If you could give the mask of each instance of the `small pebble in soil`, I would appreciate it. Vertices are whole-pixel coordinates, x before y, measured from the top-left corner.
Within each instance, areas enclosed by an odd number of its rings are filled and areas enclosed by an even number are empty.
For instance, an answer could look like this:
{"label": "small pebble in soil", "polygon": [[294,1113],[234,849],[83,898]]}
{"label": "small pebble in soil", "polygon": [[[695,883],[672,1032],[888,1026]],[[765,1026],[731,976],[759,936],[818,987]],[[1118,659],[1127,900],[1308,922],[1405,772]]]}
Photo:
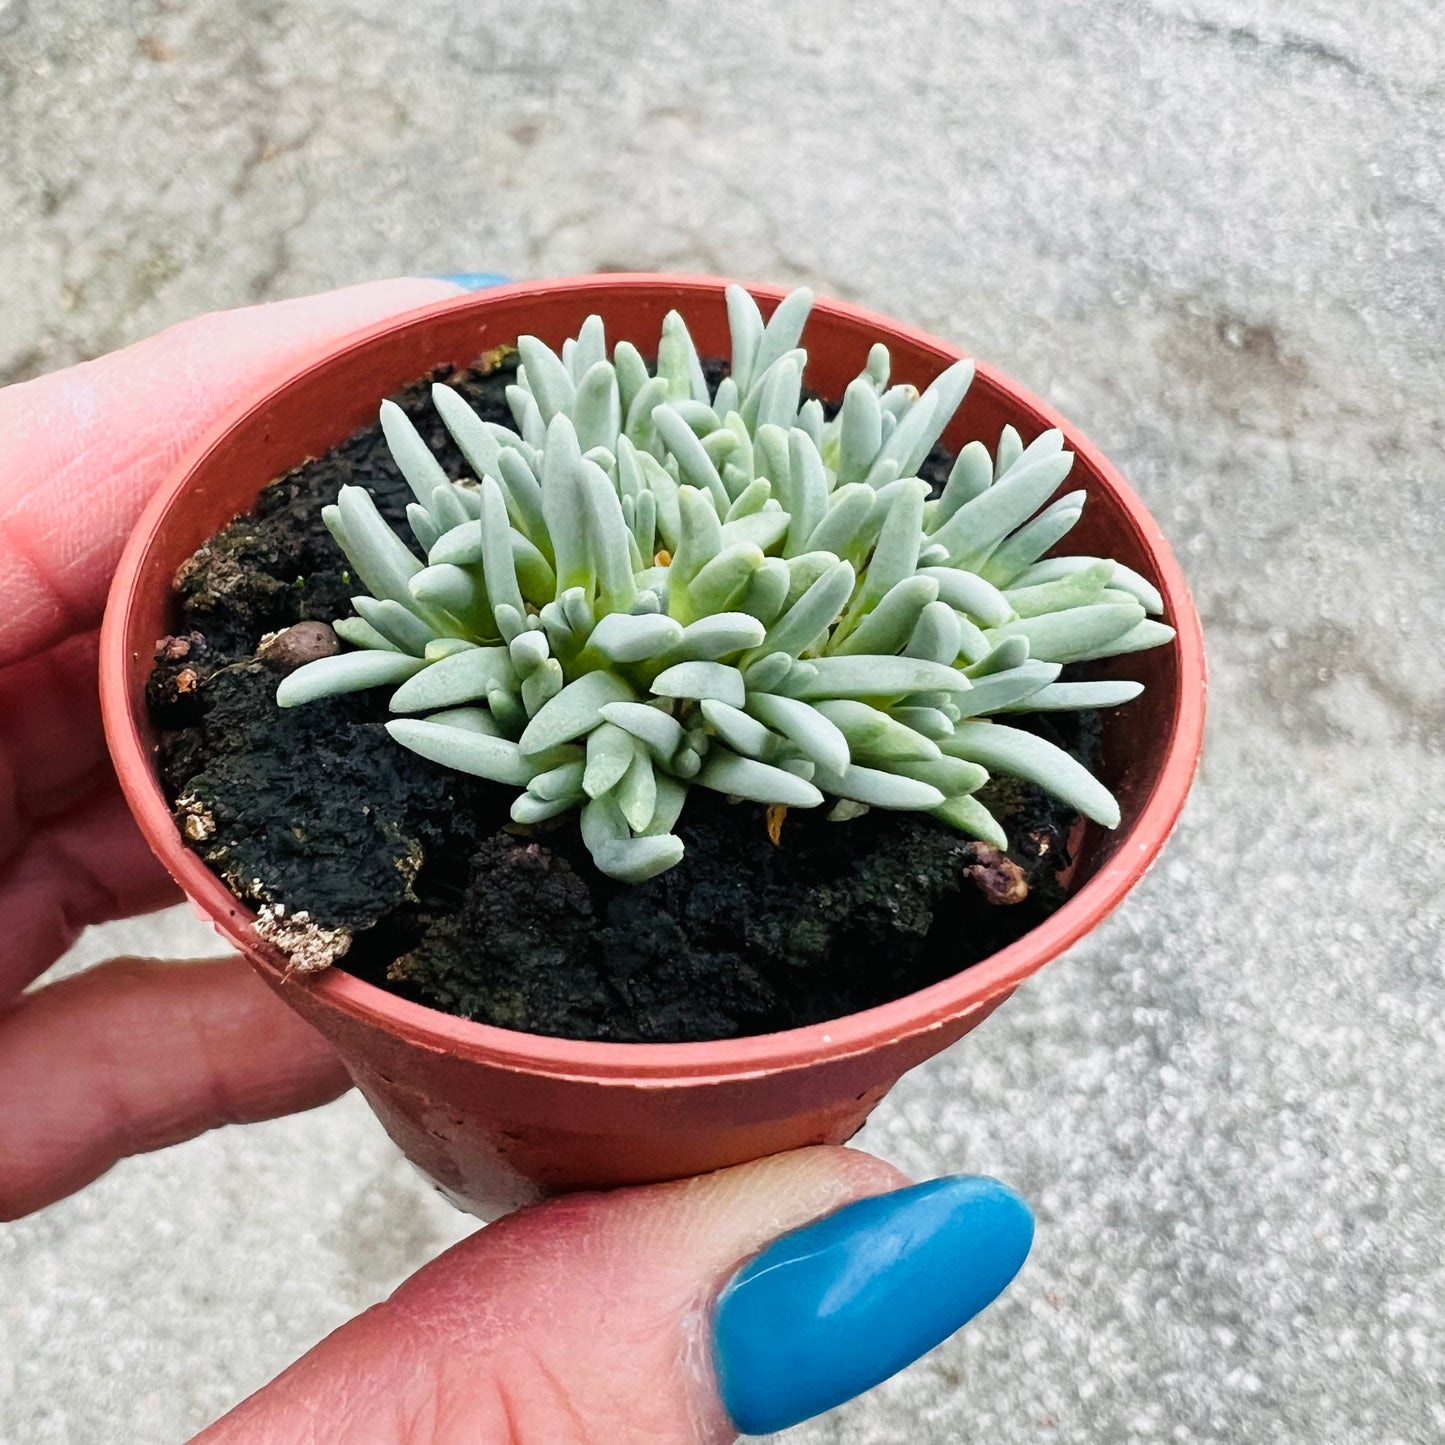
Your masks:
{"label": "small pebble in soil", "polygon": [[256,656],[277,674],[288,674],[313,661],[334,655],[340,651],[340,640],[329,624],[309,619],[263,637]]}

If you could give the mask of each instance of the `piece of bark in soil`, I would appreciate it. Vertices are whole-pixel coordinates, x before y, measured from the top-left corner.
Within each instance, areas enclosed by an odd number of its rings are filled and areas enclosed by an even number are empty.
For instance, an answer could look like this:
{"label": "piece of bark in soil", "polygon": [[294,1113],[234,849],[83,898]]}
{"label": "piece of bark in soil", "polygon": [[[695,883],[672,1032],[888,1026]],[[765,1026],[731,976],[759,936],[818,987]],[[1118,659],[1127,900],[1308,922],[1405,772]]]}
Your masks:
{"label": "piece of bark in soil", "polygon": [[209,642],[200,632],[194,631],[158,639],[155,646],[155,664],[146,684],[146,703],[153,723],[159,728],[181,728],[194,725],[201,716],[200,690],[205,680],[217,665]]}
{"label": "piece of bark in soil", "polygon": [[992,845],[974,840],[967,845],[963,855],[962,872],[979,890],[985,901],[996,906],[1012,906],[1022,902],[1029,894],[1028,877],[1022,866]]}

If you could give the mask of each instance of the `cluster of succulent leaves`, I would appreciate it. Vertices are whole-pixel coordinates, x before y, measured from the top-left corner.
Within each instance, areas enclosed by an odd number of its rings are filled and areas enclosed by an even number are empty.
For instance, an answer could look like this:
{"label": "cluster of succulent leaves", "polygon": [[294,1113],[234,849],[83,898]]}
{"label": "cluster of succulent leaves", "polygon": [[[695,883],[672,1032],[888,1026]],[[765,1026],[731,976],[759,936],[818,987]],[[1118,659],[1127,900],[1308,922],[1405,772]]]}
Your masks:
{"label": "cluster of succulent leaves", "polygon": [[418,553],[388,526],[365,489],[346,486],[324,519],[366,591],[335,630],[357,650],[309,663],[280,683],[281,706],[365,688],[392,686],[393,739],[434,762],[518,788],[512,819],[534,825],[579,808],[582,835],[600,871],[637,882],[677,864],[684,848],[673,829],[693,786],[788,809],[830,806],[840,822],[868,808],[920,811],[1003,848],[1003,830],[975,796],[992,769],[1032,780],[1107,827],[1120,818],[1113,796],[1073,758],[1033,733],[988,719],[1000,713],[1113,706],[1138,694],[1136,682],[1058,682],[1063,664],[1149,648],[1171,638],[1155,588],[1111,559],[1045,555],[1079,519],[1085,494],[1075,490],[1047,504],[1073,463],[1056,429],[1025,445],[1006,427],[994,457],[976,440],[962,449],[938,498],[917,475],[972,382],[973,363],[960,360],[923,391],[891,383],[888,350],[876,344],[832,419],[804,390],[805,353],[798,345],[813,297],[798,289],[777,306],[766,326],[750,294],[728,290],[731,369],[712,390],[682,316],[664,320],[654,371],[626,340],[608,356],[602,320],[592,315],[558,355],[533,336],[519,338],[516,383],[506,391],[517,430],[482,421],[452,388],[434,386],[434,405],[475,476],[451,479],[400,408],[384,401],[380,418],[392,455],[416,498],[406,512]]}

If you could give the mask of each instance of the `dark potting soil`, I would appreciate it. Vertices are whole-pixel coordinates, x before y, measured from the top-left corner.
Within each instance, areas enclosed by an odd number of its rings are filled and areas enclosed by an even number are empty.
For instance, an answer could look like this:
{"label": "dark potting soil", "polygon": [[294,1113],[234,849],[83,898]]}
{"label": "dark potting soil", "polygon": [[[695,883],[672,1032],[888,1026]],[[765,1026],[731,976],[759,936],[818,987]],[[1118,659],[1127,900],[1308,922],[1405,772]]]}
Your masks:
{"label": "dark potting soil", "polygon": [[[580,840],[575,813],[544,829],[515,830],[507,813],[514,791],[441,768],[396,745],[385,732],[387,689],[280,710],[274,700],[278,671],[257,656],[263,638],[300,621],[343,617],[357,587],[319,515],[345,483],[365,486],[402,534],[408,492],[375,425],[271,484],[251,514],[237,519],[180,568],[175,584],[182,625],[159,644],[147,700],[161,736],[161,774],[183,835],[242,900],[275,905],[352,939],[336,966],[425,1004],[504,1027],[566,1037],[627,1041],[689,1041],[764,1033],[853,1013],[935,983],[1018,939],[1064,901],[1059,879],[1076,814],[1030,785],[996,778],[981,795],[1011,835],[1008,860],[924,816],[877,811],[837,824],[810,810],[789,810],[774,843],[764,807],[693,789],[677,829],[687,848],[681,864],[643,885],[621,884],[596,873]],[[488,419],[511,425],[503,394],[515,361],[493,358],[493,370],[435,374],[396,397],[454,477],[468,469],[429,405],[429,380],[447,379]],[[1090,762],[1098,738],[1095,714],[1018,718]],[[940,486],[951,459],[936,453],[923,473]]]}

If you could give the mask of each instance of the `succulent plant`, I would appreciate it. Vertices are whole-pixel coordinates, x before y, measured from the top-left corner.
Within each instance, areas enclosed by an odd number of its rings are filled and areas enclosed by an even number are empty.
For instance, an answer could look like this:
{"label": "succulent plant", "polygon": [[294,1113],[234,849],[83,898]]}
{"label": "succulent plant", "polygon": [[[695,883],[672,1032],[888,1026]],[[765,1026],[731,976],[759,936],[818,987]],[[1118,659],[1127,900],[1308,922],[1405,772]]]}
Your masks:
{"label": "succulent plant", "polygon": [[579,808],[582,837],[603,874],[638,882],[677,864],[684,845],[672,831],[692,786],[787,809],[825,806],[840,822],[869,808],[920,811],[1002,848],[1005,834],[975,795],[992,769],[1031,780],[1107,827],[1119,823],[1116,801],[1075,759],[1035,734],[988,719],[1001,713],[1115,706],[1141,691],[1136,682],[1058,682],[1063,664],[1145,649],[1170,639],[1159,594],[1146,579],[1107,558],[1044,556],[1079,519],[1085,494],[1075,490],[1044,507],[1072,466],[1057,429],[1027,444],[1007,426],[993,458],[977,440],[961,449],[939,497],[917,474],[973,380],[973,363],[956,362],[924,389],[891,384],[888,349],[876,344],[833,417],[803,391],[806,354],[798,346],[813,296],[794,290],[765,323],[751,295],[735,285],[726,292],[732,347],[730,371],[712,389],[682,316],[666,316],[654,371],[629,341],[607,353],[602,319],[592,315],[558,355],[533,336],[519,338],[516,382],[506,390],[517,430],[482,421],[452,388],[435,385],[433,403],[476,478],[451,479],[401,409],[383,401],[380,420],[394,459],[415,496],[406,517],[425,561],[383,520],[365,489],[347,486],[323,517],[366,591],[335,630],[357,650],[307,663],[279,684],[282,707],[359,689],[391,686],[392,738],[432,761],[518,789],[512,819],[533,825]]}

